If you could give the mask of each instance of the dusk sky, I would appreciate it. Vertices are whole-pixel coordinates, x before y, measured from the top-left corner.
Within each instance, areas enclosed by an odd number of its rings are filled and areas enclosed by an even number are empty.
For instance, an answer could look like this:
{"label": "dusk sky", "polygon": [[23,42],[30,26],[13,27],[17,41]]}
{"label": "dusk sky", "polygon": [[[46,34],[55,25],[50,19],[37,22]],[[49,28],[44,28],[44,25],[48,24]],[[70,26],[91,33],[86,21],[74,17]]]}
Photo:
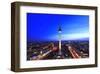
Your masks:
{"label": "dusk sky", "polygon": [[69,40],[82,39],[89,38],[89,16],[87,15],[88,16],[84,15],[69,15],[65,14],[67,15],[63,14],[51,14],[35,13],[27,13],[27,40],[30,41],[43,41],[41,40],[45,41],[44,40],[48,41],[49,39],[49,41],[52,40],[58,40],[58,28],[60,24],[62,31],[62,40]]}

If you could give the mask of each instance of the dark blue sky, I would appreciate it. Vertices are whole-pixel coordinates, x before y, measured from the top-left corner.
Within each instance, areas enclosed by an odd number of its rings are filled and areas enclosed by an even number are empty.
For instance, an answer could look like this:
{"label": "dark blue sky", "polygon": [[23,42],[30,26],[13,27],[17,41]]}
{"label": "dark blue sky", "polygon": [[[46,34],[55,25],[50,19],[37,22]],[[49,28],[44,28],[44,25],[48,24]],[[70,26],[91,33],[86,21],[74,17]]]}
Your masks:
{"label": "dark blue sky", "polygon": [[72,40],[79,39],[88,38],[89,36],[89,16],[87,15],[88,16],[84,15],[69,15],[65,14],[67,15],[61,14],[49,14],[33,13],[27,13],[27,40],[30,41],[34,41],[35,39],[35,41],[39,40],[37,41],[44,40],[58,40],[58,29],[59,25],[61,25],[62,31],[62,40]]}

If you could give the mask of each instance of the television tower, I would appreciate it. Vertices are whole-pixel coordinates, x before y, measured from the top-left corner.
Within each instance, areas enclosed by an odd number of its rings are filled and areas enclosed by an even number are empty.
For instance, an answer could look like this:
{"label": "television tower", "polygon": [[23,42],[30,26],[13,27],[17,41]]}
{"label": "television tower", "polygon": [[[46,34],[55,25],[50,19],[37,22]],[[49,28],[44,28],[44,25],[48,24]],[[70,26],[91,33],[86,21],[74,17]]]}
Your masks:
{"label": "television tower", "polygon": [[58,48],[59,46],[58,54],[56,55],[55,56],[56,59],[63,59],[64,57],[64,56],[61,50],[62,50],[62,45],[61,47],[62,42],[61,44],[62,36],[62,30],[60,25],[59,24],[58,31],[58,35],[59,43]]}
{"label": "television tower", "polygon": [[59,35],[58,33],[59,39],[59,55],[63,54],[61,52],[61,38],[62,36],[61,35],[62,31],[61,26],[59,26],[58,31]]}

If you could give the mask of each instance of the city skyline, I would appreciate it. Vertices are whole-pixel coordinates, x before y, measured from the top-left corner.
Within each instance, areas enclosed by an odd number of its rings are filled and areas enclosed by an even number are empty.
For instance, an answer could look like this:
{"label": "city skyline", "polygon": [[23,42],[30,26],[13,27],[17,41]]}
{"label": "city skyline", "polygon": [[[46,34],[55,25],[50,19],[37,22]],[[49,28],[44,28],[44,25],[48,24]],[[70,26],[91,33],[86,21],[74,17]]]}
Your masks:
{"label": "city skyline", "polygon": [[85,15],[69,15],[65,14],[67,15],[63,14],[49,14],[33,13],[27,13],[27,41],[43,41],[58,40],[58,29],[59,25],[61,26],[62,30],[62,40],[70,40],[85,39],[89,39],[89,16]]}

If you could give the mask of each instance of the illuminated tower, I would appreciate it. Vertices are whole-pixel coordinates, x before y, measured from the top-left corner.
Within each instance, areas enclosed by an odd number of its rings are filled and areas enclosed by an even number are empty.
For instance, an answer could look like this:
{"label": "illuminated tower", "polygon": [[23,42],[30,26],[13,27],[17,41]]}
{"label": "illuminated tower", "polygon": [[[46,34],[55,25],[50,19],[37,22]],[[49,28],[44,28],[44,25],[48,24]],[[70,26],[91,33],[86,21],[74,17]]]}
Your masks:
{"label": "illuminated tower", "polygon": [[59,45],[59,50],[57,55],[55,55],[55,58],[58,59],[63,59],[64,57],[64,56],[61,50],[62,50],[61,44],[62,34],[62,30],[60,25],[58,29],[58,33]]}
{"label": "illuminated tower", "polygon": [[59,39],[59,55],[61,55],[61,35],[62,31],[61,26],[59,26],[58,31],[59,35],[58,33]]}

